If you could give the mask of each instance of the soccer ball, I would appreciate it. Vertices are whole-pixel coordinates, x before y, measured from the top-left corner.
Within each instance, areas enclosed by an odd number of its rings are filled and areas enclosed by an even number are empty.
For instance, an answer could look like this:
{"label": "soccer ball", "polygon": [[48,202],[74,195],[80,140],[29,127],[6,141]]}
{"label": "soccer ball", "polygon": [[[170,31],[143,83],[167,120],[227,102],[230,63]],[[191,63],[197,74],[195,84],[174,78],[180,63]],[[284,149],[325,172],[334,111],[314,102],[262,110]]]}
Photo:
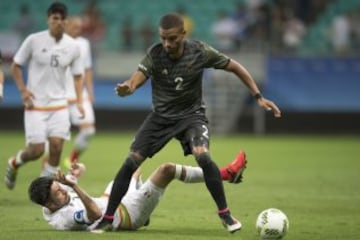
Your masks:
{"label": "soccer ball", "polygon": [[256,228],[258,232],[262,239],[279,239],[283,238],[286,234],[289,228],[289,222],[287,217],[281,210],[273,208],[270,208],[263,211],[258,215],[256,223]]}

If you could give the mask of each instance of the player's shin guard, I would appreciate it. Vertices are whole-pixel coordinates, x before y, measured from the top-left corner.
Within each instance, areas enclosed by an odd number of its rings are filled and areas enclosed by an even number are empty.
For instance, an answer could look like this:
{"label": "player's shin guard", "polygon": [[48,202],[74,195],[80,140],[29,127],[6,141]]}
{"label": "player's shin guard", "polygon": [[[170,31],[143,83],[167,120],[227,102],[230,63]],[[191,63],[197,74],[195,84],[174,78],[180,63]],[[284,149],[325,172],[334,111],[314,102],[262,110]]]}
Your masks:
{"label": "player's shin guard", "polygon": [[224,189],[219,170],[216,164],[211,159],[208,153],[203,153],[195,157],[200,167],[202,168],[204,176],[205,183],[208,189],[216,203],[219,210],[221,210],[227,208],[227,204],[225,196]]}
{"label": "player's shin guard", "polygon": [[132,175],[136,170],[139,166],[135,160],[130,157],[128,157],[125,161],[115,177],[113,185],[109,199],[108,205],[105,213],[104,218],[107,218],[107,220],[112,221],[114,213],[119,205],[121,201],[121,200],[125,194],[127,192]]}

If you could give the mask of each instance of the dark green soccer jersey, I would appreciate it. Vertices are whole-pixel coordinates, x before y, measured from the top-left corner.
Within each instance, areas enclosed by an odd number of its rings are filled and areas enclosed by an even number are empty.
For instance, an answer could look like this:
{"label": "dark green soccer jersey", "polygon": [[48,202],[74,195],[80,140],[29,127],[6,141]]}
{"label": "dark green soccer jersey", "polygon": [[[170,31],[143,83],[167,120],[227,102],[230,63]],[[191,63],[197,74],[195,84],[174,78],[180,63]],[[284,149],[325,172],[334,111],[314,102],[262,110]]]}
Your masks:
{"label": "dark green soccer jersey", "polygon": [[175,60],[171,60],[161,44],[157,44],[151,47],[144,58],[139,65],[138,70],[142,71],[146,77],[151,78],[152,90],[152,96],[153,110],[162,116],[172,118],[177,118],[191,114],[205,108],[202,97],[202,77],[204,68],[211,68],[222,69],[226,67],[230,59],[226,56],[205,43],[193,40],[186,40],[184,46],[184,52],[182,58]]}

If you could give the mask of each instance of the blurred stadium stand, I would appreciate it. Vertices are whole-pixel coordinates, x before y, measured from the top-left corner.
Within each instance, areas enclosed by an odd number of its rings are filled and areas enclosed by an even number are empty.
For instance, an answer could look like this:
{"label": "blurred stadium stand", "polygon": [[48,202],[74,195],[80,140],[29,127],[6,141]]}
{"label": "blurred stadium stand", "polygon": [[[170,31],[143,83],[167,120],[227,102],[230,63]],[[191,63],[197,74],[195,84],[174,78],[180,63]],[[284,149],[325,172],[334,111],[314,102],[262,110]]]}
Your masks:
{"label": "blurred stadium stand", "polygon": [[[244,86],[232,76],[221,71],[207,71],[204,77],[204,96],[208,106],[208,114],[213,132],[218,133],[254,132],[260,134],[267,132],[297,132],[360,133],[360,87],[359,83],[360,55],[359,39],[355,39],[347,55],[337,56],[331,44],[329,33],[333,19],[337,16],[360,12],[360,0],[264,0],[264,9],[271,15],[280,10],[283,21],[280,25],[280,33],[284,29],[287,12],[292,11],[298,16],[304,15],[303,20],[307,31],[300,44],[295,50],[289,51],[281,40],[282,36],[278,35],[274,19],[268,19],[270,35],[261,39],[250,29],[240,48],[235,49],[227,54],[242,63],[250,72],[268,97],[278,103],[284,113],[282,119],[274,120],[269,113],[265,113],[255,106],[254,101]],[[184,6],[188,15],[193,19],[195,26],[191,38],[200,39],[215,45],[215,39],[209,28],[216,20],[219,10],[223,10],[233,14],[238,3],[247,4],[252,0],[199,0],[195,1],[185,0],[149,0],[104,0],[96,1],[106,25],[106,34],[95,54],[95,107],[99,129],[127,129],[137,128],[151,108],[151,90],[149,82],[134,95],[128,98],[120,99],[115,96],[113,89],[117,82],[127,79],[143,56],[142,41],[138,34],[134,36],[134,49],[130,51],[122,51],[124,42],[121,37],[122,24],[126,17],[131,16],[133,27],[137,32],[144,20],[151,22],[155,32],[154,41],[157,41],[156,28],[159,17],[165,13],[174,11],[180,6]],[[22,116],[20,95],[11,79],[9,68],[13,52],[21,41],[12,31],[14,22],[18,17],[21,4],[29,4],[30,13],[35,21],[35,32],[46,28],[46,10],[52,0],[38,0],[30,5],[28,0],[0,0],[0,48],[5,54],[5,63],[3,67],[6,75],[5,98],[0,105],[0,128],[22,128]],[[89,0],[63,0],[69,7],[70,14],[82,14]],[[354,23],[359,25],[360,19],[355,17]]]}
{"label": "blurred stadium stand", "polygon": [[[138,28],[145,19],[150,19],[153,26],[157,26],[159,16],[169,12],[174,12],[177,6],[186,5],[186,11],[193,18],[196,25],[194,32],[194,37],[200,38],[212,44],[212,37],[210,31],[208,31],[209,23],[212,23],[216,18],[217,10],[222,9],[232,11],[235,3],[239,1],[226,1],[208,0],[204,1],[176,0],[167,1],[161,0],[153,0],[149,2],[145,0],[133,0],[129,1],[121,0],[106,0],[104,1],[97,1],[97,4],[102,13],[107,26],[107,35],[105,40],[102,44],[102,48],[116,50],[119,48],[119,38],[121,30],[121,24],[125,17],[129,15],[133,16],[133,20],[134,28]],[[1,0],[0,5],[1,12],[0,19],[0,30],[10,29],[18,16],[18,10],[22,4],[29,4],[28,0],[18,0],[14,1],[6,0]],[[29,5],[30,11],[34,16],[38,30],[46,28],[45,16],[47,8],[52,1],[46,0],[39,0],[34,4]],[[82,14],[88,1],[84,0],[75,1],[69,0],[62,0],[68,5],[70,14]],[[140,47],[140,41],[136,41],[136,45]]]}
{"label": "blurred stadium stand", "polygon": [[348,0],[346,1],[335,1],[329,4],[324,13],[321,14],[316,22],[310,26],[308,33],[303,40],[301,45],[298,51],[300,55],[325,55],[333,50],[330,41],[329,33],[329,29],[332,23],[333,19],[337,16],[346,14],[360,8],[360,0]]}

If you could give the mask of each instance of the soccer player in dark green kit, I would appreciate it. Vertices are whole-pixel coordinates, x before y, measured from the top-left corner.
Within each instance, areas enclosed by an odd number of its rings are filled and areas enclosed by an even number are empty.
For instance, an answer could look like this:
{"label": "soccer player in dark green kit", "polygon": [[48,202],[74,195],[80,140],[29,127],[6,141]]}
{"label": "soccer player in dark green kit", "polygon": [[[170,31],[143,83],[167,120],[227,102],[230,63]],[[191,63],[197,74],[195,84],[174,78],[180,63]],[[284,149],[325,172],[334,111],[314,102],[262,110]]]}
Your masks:
{"label": "soccer player in dark green kit", "polygon": [[[103,220],[99,223],[93,232],[111,231],[111,224],[115,211],[126,192],[132,175],[144,160],[154,155],[159,151],[174,137],[181,142],[185,155],[192,154],[203,171],[206,185],[218,208],[218,214],[225,228],[232,233],[241,229],[241,223],[231,215],[227,204],[223,186],[218,168],[210,156],[209,149],[209,138],[208,121],[205,115],[205,107],[202,97],[202,75],[205,68],[221,69],[234,73],[246,85],[257,100],[258,105],[269,111],[273,111],[275,117],[280,117],[281,113],[279,109],[273,102],[266,99],[262,96],[255,82],[249,73],[241,64],[219,52],[203,42],[185,39],[185,32],[182,18],[176,14],[167,14],[160,19],[159,32],[161,43],[156,44],[149,48],[146,55],[139,65],[137,71],[126,81],[117,85],[115,89],[117,94],[122,97],[130,95],[148,79],[151,77],[153,110],[147,117],[138,131],[131,146],[129,154],[115,178],[109,201]],[[243,161],[242,171],[245,167],[246,161]],[[241,171],[237,177],[241,177]]]}

